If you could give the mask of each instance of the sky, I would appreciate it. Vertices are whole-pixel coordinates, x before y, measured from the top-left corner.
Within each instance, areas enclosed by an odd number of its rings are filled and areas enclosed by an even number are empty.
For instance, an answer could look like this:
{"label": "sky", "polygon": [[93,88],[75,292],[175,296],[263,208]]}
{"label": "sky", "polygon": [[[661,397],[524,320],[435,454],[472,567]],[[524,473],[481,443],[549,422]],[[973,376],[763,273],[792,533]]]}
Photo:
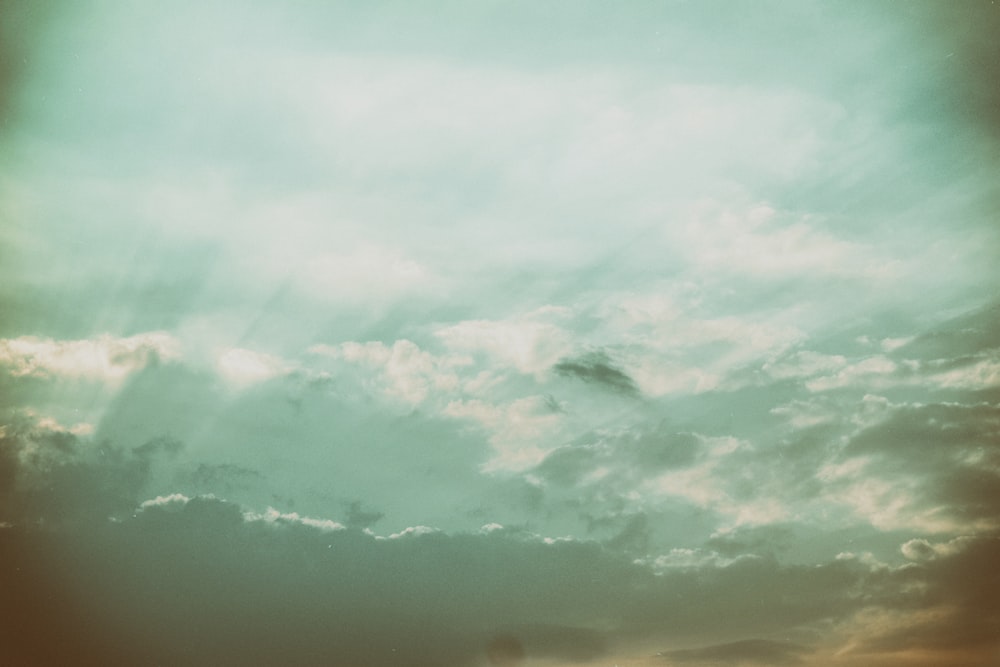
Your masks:
{"label": "sky", "polygon": [[288,2],[15,2],[0,4],[0,591],[0,662],[23,665],[326,665],[426,667],[980,666],[1000,663],[1000,45],[1000,9],[991,2],[594,1]]}

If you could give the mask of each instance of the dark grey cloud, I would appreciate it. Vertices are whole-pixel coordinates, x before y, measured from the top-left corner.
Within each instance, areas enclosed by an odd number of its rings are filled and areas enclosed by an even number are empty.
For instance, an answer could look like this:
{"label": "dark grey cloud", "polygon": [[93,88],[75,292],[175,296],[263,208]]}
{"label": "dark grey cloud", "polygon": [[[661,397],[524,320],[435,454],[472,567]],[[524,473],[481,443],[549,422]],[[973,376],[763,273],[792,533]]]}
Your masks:
{"label": "dark grey cloud", "polygon": [[668,664],[733,665],[798,665],[805,664],[805,659],[812,649],[789,642],[760,639],[751,639],[693,649],[686,649],[663,652],[659,654],[668,659]]}
{"label": "dark grey cloud", "polygon": [[367,528],[373,525],[384,517],[384,513],[370,509],[365,509],[361,501],[356,500],[346,504],[344,521],[345,525],[351,528]]}
{"label": "dark grey cloud", "polygon": [[193,495],[208,494],[216,494],[226,497],[231,497],[233,493],[266,487],[266,478],[257,470],[230,463],[213,464],[207,463],[198,463],[190,467],[186,467],[178,471],[173,477],[173,481],[179,491]]}
{"label": "dark grey cloud", "polygon": [[[20,615],[3,647],[18,665],[49,659],[54,663],[97,664],[125,660],[128,664],[455,665],[476,665],[499,632],[515,637],[527,656],[587,661],[604,652],[602,631],[550,621],[572,618],[574,606],[593,611],[597,596],[607,597],[628,573],[629,566],[592,545],[543,543],[505,537],[428,535],[380,540],[356,530],[324,531],[293,523],[246,522],[238,506],[206,497],[146,508],[123,524],[99,526],[86,535],[63,536],[42,563],[29,558],[53,545],[50,533],[1,530],[5,590],[16,592],[2,604]],[[28,605],[26,598],[51,588],[44,583],[52,576],[58,581],[55,596],[42,604]],[[82,626],[62,648],[43,641],[48,634],[58,635],[76,625]],[[577,586],[593,570],[610,577],[608,584]],[[47,612],[57,607],[67,610],[50,618]]]}
{"label": "dark grey cloud", "polygon": [[[33,489],[15,484],[14,496],[27,492],[34,502],[8,505],[28,513],[0,531],[0,589],[11,592],[0,601],[0,610],[15,621],[3,626],[0,644],[13,664],[237,664],[472,665],[482,664],[498,637],[510,637],[528,658],[550,658],[585,665],[638,638],[683,645],[695,637],[716,636],[718,643],[702,649],[667,652],[674,661],[716,660],[726,664],[793,664],[805,649],[780,643],[730,641],[735,637],[764,637],[847,620],[869,606],[904,611],[940,606],[951,611],[941,620],[874,639],[864,650],[884,652],[914,646],[946,645],[948,633],[961,626],[971,645],[986,646],[997,622],[997,540],[969,540],[901,570],[873,569],[855,558],[798,566],[767,557],[743,557],[726,566],[705,565],[654,572],[628,555],[628,546],[576,541],[544,541],[524,530],[497,530],[472,534],[430,533],[382,540],[358,529],[325,530],[288,515],[279,521],[256,520],[239,505],[211,497],[164,499],[137,510],[134,497],[154,457],[168,457],[177,444],[160,440],[79,463],[78,438],[47,441],[29,432],[33,445],[48,445],[53,462],[45,470],[61,483]],[[54,516],[67,503],[93,513],[95,521],[40,526],[22,519]],[[34,474],[21,457],[4,457],[6,478]],[[377,515],[360,501],[346,507],[346,524]],[[638,514],[621,536],[625,542],[644,532],[646,519]],[[782,539],[776,535],[737,534],[732,542],[759,543]],[[112,523],[104,512],[124,509]]]}
{"label": "dark grey cloud", "polygon": [[946,543],[944,554],[887,576],[898,595],[887,602],[896,609],[923,609],[937,612],[931,617],[921,615],[915,621],[881,634],[852,649],[855,654],[874,656],[885,653],[915,651],[954,651],[969,664],[993,664],[1000,655],[1000,572],[996,567],[1000,554],[1000,535],[985,536]]}
{"label": "dark grey cloud", "polygon": [[130,511],[137,504],[157,462],[173,457],[183,447],[180,443],[167,439],[154,439],[133,448],[120,448],[108,442],[83,438],[24,413],[15,413],[0,432],[0,496],[6,501],[0,504],[0,520],[17,525],[40,523],[57,525],[106,520]]}
{"label": "dark grey cloud", "polygon": [[[18,622],[3,629],[11,634],[3,645],[19,664],[65,662],[71,655],[76,664],[244,664],[254,662],[293,664],[418,665],[474,665],[497,633],[514,633],[527,655],[583,662],[596,658],[636,627],[647,635],[693,632],[711,620],[753,632],[849,612],[858,603],[839,593],[865,574],[849,562],[817,568],[788,569],[771,560],[706,571],[698,578],[669,574],[658,577],[623,553],[594,542],[558,541],[548,543],[523,531],[500,530],[478,534],[428,534],[380,540],[357,529],[325,530],[288,518],[279,521],[247,520],[240,505],[209,497],[161,500],[136,510],[138,492],[149,475],[150,459],[177,448],[168,441],[156,441],[125,452],[107,447],[94,459],[80,459],[78,438],[44,439],[29,432],[33,444],[50,448],[45,469],[5,456],[5,476],[33,483],[15,485],[5,521],[12,525],[0,530],[3,589],[15,592],[1,602]],[[769,609],[767,618],[748,615],[747,603]],[[78,518],[72,525],[56,520],[68,506]],[[66,643],[46,642],[49,635],[68,636]],[[702,599],[694,608],[674,601]],[[811,593],[806,598],[790,594],[800,589]],[[41,518],[50,529],[34,528]]]}
{"label": "dark grey cloud", "polygon": [[589,384],[593,384],[613,392],[628,396],[636,396],[640,394],[639,390],[633,379],[626,373],[614,365],[609,356],[604,351],[595,351],[576,357],[564,358],[554,365],[553,369],[557,374],[578,379]]}

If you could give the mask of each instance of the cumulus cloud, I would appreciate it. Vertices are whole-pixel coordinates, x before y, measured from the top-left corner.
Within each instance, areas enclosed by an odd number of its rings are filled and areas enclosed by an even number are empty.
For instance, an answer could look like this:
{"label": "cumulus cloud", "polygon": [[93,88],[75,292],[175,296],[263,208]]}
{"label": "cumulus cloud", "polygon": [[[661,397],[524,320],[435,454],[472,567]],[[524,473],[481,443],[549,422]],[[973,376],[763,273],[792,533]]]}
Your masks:
{"label": "cumulus cloud", "polygon": [[563,417],[546,396],[528,396],[508,402],[493,403],[479,399],[460,399],[449,402],[442,411],[445,416],[470,421],[485,429],[495,450],[495,455],[485,466],[485,470],[523,470],[538,462],[549,448],[546,444],[557,438]]}
{"label": "cumulus cloud", "polygon": [[515,319],[498,321],[476,320],[465,321],[437,330],[436,335],[451,349],[463,352],[478,352],[485,353],[502,364],[510,366],[522,373],[535,374],[546,370],[568,351],[570,340],[569,333],[558,324],[567,314],[564,308],[546,307],[528,313]]}
{"label": "cumulus cloud", "polygon": [[51,378],[84,379],[119,384],[130,374],[151,364],[181,358],[180,343],[166,332],[151,332],[125,338],[104,335],[93,339],[73,340],[58,340],[28,336],[0,340],[0,362],[12,375]]}

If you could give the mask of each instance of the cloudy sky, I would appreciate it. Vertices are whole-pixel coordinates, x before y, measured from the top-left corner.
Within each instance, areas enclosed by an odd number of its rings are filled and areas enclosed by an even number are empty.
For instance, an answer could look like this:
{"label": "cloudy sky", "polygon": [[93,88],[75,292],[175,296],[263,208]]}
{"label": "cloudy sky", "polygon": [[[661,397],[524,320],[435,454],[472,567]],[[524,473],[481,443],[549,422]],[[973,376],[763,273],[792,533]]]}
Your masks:
{"label": "cloudy sky", "polygon": [[0,8],[0,622],[0,663],[25,664],[456,666],[973,666],[1000,662],[1000,118],[1000,8],[985,2],[403,1],[250,3],[12,2]]}

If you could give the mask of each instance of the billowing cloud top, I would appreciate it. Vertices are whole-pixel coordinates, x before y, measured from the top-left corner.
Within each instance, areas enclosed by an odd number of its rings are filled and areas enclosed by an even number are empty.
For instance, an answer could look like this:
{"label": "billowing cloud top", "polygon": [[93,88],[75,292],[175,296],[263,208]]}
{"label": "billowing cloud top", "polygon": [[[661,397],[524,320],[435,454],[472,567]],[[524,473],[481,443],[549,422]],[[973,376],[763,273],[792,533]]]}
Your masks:
{"label": "billowing cloud top", "polygon": [[1000,272],[996,182],[1000,11],[990,3],[595,3],[296,3],[288,6],[185,1],[169,5],[5,3],[0,15],[0,664],[459,666],[673,665],[970,666],[1000,662]]}

